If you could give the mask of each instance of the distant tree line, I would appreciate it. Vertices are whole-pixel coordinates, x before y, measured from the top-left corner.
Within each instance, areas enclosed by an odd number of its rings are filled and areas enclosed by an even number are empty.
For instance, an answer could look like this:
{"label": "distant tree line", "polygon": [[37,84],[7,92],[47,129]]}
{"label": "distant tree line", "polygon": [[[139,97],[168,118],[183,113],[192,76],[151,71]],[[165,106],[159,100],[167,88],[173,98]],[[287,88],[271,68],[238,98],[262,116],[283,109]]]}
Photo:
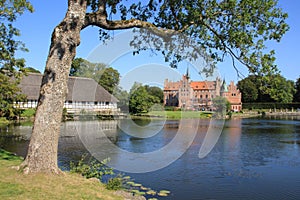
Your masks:
{"label": "distant tree line", "polygon": [[265,102],[280,103],[285,103],[300,102],[300,78],[298,78],[296,82],[292,81],[293,80],[288,80],[279,74],[270,76],[266,77],[266,76],[251,75],[238,82],[237,87],[241,91],[242,95],[242,102],[245,103]]}

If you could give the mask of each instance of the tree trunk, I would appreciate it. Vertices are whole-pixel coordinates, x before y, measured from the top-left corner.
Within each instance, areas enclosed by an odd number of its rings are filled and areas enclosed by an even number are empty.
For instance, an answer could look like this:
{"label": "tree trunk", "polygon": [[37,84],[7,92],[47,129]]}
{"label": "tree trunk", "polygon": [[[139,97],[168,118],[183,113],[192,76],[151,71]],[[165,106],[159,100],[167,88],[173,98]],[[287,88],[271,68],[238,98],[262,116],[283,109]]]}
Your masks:
{"label": "tree trunk", "polygon": [[65,17],[61,23],[54,29],[51,40],[51,44],[41,87],[39,101],[35,117],[33,129],[29,146],[27,157],[21,166],[24,170],[25,173],[34,173],[38,172],[55,173],[60,173],[57,163],[58,140],[59,138],[62,115],[63,107],[67,92],[67,85],[69,73],[72,61],[76,54],[76,48],[80,43],[80,34],[84,21],[86,13],[86,1],[78,0],[68,0],[68,10]]}

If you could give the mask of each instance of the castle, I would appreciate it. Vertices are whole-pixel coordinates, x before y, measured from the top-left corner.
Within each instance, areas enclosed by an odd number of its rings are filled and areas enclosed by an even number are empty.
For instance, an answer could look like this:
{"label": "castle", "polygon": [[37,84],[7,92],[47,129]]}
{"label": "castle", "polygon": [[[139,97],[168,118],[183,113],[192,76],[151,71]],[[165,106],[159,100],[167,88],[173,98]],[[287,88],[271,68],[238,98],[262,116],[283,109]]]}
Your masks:
{"label": "castle", "polygon": [[237,87],[232,80],[227,87],[226,82],[217,77],[215,81],[190,81],[189,71],[187,70],[186,74],[182,76],[181,81],[173,82],[166,79],[164,83],[164,106],[173,106],[188,110],[214,110],[212,99],[219,96],[225,97],[229,101],[231,105],[231,110],[236,111],[241,111],[242,107],[241,96],[241,92],[237,88]]}

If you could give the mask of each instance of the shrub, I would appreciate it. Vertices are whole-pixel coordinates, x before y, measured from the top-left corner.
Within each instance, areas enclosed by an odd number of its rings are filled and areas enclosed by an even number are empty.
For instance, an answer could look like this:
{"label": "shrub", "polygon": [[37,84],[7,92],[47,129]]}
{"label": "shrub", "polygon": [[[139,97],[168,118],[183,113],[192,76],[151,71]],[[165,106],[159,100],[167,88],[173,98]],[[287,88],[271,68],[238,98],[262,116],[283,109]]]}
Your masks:
{"label": "shrub", "polygon": [[98,178],[100,181],[104,175],[113,175],[114,173],[112,168],[106,166],[106,165],[109,160],[110,159],[106,159],[100,162],[96,160],[91,161],[90,164],[83,163],[86,156],[83,156],[80,161],[76,164],[75,165],[72,161],[70,164],[70,172],[72,173],[76,173],[80,174],[85,177],[89,179],[90,178]]}
{"label": "shrub", "polygon": [[9,122],[9,120],[8,120],[4,117],[0,117],[0,124],[8,124]]}
{"label": "shrub", "polygon": [[118,190],[123,189],[123,181],[121,177],[113,177],[115,178],[110,178],[107,183],[106,185],[106,189],[111,190]]}
{"label": "shrub", "polygon": [[288,110],[300,108],[300,103],[273,103],[275,102],[266,103],[262,102],[264,103],[243,103],[243,109],[250,109],[248,110],[259,109],[290,109]]}
{"label": "shrub", "polygon": [[34,117],[36,110],[37,109],[30,108],[25,110],[21,113],[21,117],[29,118]]}

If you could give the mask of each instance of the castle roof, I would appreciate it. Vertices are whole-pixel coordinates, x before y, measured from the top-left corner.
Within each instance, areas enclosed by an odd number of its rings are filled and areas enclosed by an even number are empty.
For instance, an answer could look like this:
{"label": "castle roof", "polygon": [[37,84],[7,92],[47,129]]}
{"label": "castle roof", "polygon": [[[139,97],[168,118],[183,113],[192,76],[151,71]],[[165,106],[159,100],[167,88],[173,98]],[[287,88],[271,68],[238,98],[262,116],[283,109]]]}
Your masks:
{"label": "castle roof", "polygon": [[215,89],[215,82],[213,81],[196,81],[198,82],[194,81],[196,82],[191,82],[190,85],[193,89],[194,90],[204,90]]}
{"label": "castle roof", "polygon": [[180,86],[181,86],[181,82],[180,81],[178,82],[168,82],[166,85],[165,83],[164,90],[169,90],[170,91],[175,90],[179,90]]}

